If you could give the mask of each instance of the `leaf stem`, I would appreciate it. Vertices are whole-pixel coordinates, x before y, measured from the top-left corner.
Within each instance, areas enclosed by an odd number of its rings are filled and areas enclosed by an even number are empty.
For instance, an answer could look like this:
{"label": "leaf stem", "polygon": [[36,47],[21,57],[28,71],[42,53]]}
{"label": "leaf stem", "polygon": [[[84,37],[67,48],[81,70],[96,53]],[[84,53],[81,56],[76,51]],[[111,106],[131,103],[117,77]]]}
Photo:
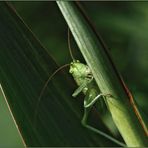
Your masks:
{"label": "leaf stem", "polygon": [[70,29],[80,50],[92,72],[96,81],[96,82],[100,89],[103,94],[110,94],[114,97],[107,97],[106,101],[110,111],[113,119],[116,125],[124,139],[127,145],[128,146],[132,147],[139,146],[147,146],[148,144],[147,138],[144,132],[142,127],[139,122],[136,115],[135,114],[130,103],[129,98],[126,92],[119,75],[107,51],[103,48],[102,43],[97,37],[92,28],[78,7],[74,2],[62,1],[57,1],[57,3]]}

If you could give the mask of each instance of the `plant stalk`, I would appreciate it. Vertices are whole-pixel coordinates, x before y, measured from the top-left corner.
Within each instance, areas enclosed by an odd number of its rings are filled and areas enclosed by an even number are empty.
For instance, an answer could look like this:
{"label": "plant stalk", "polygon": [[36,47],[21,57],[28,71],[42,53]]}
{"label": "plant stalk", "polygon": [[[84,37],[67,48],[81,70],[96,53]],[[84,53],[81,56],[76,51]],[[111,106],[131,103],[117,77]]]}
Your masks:
{"label": "plant stalk", "polygon": [[129,98],[120,78],[120,77],[116,69],[111,60],[111,58],[107,50],[103,48],[102,44],[95,33],[88,21],[84,16],[81,10],[74,2],[66,1],[57,1],[57,3],[70,29],[80,50],[92,72],[98,86],[103,94],[111,94],[107,96],[105,100],[109,109],[113,119],[126,144],[130,147],[148,146],[148,143],[147,138],[141,125],[130,103]]}

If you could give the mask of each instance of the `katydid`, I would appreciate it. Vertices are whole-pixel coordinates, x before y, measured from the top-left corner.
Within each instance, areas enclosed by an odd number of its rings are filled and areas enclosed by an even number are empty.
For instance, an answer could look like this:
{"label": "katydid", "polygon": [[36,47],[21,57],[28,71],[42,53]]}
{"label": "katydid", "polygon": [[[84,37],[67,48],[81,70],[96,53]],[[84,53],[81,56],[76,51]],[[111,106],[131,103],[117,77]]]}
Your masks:
{"label": "katydid", "polygon": [[127,146],[114,138],[99,130],[87,124],[87,119],[91,109],[96,101],[102,97],[107,97],[111,95],[109,94],[102,94],[98,92],[100,92],[98,88],[91,72],[91,71],[88,66],[84,64],[79,62],[78,60],[74,60],[70,65],[70,69],[69,71],[72,75],[74,79],[79,87],[76,89],[72,95],[74,97],[75,97],[81,92],[83,92],[85,94],[84,103],[84,114],[81,122],[83,126],[94,132],[99,134],[113,141],[121,146]]}
{"label": "katydid", "polygon": [[54,75],[60,70],[65,67],[70,66],[69,72],[73,77],[78,86],[78,87],[71,96],[76,97],[79,93],[83,92],[85,96],[84,101],[84,113],[83,117],[81,121],[82,125],[88,129],[96,133],[101,135],[110,140],[121,146],[126,146],[125,144],[117,140],[111,136],[91,126],[87,124],[87,119],[90,112],[93,106],[96,102],[98,100],[102,98],[103,97],[108,97],[112,96],[109,94],[105,94],[99,93],[100,91],[94,79],[91,71],[89,67],[78,60],[76,60],[74,59],[70,45],[69,28],[68,31],[68,43],[70,54],[71,56],[73,61],[69,64],[66,64],[61,67],[54,72],[48,79],[45,84],[42,90],[41,91],[36,108],[34,117],[36,118],[37,114],[37,110],[42,96],[49,82]]}

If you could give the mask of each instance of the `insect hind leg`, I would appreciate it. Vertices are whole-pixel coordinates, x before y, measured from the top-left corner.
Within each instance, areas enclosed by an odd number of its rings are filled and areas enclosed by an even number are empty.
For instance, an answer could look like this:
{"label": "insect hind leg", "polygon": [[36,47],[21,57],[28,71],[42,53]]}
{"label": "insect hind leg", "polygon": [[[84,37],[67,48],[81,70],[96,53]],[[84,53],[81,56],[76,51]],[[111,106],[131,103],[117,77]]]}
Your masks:
{"label": "insect hind leg", "polygon": [[84,110],[84,114],[82,119],[81,122],[81,123],[83,126],[91,131],[92,131],[108,139],[119,145],[123,147],[126,147],[126,145],[113,137],[101,131],[100,130],[93,127],[87,124],[87,121],[89,113],[91,108],[85,108]]}

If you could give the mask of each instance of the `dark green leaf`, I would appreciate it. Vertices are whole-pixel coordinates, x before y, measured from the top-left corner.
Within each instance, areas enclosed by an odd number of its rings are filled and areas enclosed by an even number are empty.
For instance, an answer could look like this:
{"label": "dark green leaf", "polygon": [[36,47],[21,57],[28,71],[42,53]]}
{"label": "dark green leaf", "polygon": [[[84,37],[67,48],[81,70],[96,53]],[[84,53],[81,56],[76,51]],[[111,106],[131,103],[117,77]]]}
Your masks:
{"label": "dark green leaf", "polygon": [[57,66],[53,59],[43,47],[26,25],[25,25],[23,21],[17,14],[13,8],[7,4],[1,2],[0,5],[0,82],[4,90],[8,102],[14,117],[21,133],[27,146],[97,146],[114,145],[109,141],[102,143],[107,139],[94,134],[81,126],[80,122],[82,117],[83,109],[83,104],[76,100],[71,97],[73,90],[73,86],[69,77],[65,73],[61,72],[51,80],[41,99],[37,112],[36,121],[34,117],[36,111],[36,107],[41,90],[49,76],[57,69]]}

